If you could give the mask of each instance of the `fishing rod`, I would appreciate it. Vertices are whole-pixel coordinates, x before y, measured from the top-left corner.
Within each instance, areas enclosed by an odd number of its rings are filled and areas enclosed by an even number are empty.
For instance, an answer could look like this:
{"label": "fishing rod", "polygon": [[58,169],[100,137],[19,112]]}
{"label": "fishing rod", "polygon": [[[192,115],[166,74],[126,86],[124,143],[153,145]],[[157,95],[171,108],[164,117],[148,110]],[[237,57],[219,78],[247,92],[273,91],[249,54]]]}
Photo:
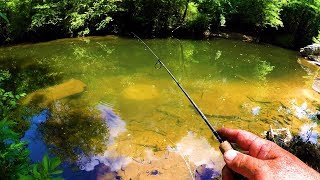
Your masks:
{"label": "fishing rod", "polygon": [[207,125],[214,135],[219,142],[220,143],[220,147],[219,147],[222,153],[231,149],[233,149],[231,145],[228,141],[224,141],[216,130],[211,124],[206,117],[199,108],[186,91],[177,80],[171,72],[161,60],[146,43],[138,36],[134,33],[132,32],[133,35],[142,43],[143,43],[146,48],[156,57],[157,61],[155,65],[156,69],[160,69],[162,66],[170,76],[178,86],[180,89],[185,95],[190,102],[196,110]]}

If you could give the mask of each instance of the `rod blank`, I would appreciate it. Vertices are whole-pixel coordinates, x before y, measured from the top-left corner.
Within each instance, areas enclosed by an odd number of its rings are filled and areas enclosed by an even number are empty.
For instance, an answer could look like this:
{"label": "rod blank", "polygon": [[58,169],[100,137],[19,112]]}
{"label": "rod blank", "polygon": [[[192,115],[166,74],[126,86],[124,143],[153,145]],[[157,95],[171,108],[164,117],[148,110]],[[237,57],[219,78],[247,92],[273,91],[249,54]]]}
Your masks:
{"label": "rod blank", "polygon": [[132,32],[133,35],[144,44],[144,45],[157,59],[157,64],[160,64],[162,68],[163,66],[167,72],[178,86],[180,89],[185,95],[190,102],[196,110],[207,125],[210,129],[219,142],[222,143],[223,141],[219,134],[218,133],[208,120],[207,118],[198,107],[196,104],[189,95],[186,91],[177,80],[171,72],[166,66],[160,59],[146,43],[138,36],[134,33]]}

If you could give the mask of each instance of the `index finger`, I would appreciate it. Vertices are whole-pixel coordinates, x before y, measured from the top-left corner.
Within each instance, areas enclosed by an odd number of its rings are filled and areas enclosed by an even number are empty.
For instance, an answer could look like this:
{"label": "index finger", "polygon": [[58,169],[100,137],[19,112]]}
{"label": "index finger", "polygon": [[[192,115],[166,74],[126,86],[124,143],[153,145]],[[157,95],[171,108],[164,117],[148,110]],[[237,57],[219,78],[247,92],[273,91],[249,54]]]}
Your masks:
{"label": "index finger", "polygon": [[252,143],[258,139],[262,139],[260,137],[247,131],[242,130],[238,129],[224,128],[220,128],[222,129],[218,129],[218,132],[224,139],[229,141],[230,142],[234,142],[238,144],[243,150],[247,151],[249,150]]}
{"label": "index finger", "polygon": [[[246,151],[250,150],[251,145],[255,144],[256,145],[261,146],[265,144],[268,144],[269,142],[252,133],[243,130],[226,128],[222,128],[218,130],[218,132],[222,137],[230,142],[234,142],[238,144],[240,147],[241,148]],[[251,151],[253,150],[252,148]]]}

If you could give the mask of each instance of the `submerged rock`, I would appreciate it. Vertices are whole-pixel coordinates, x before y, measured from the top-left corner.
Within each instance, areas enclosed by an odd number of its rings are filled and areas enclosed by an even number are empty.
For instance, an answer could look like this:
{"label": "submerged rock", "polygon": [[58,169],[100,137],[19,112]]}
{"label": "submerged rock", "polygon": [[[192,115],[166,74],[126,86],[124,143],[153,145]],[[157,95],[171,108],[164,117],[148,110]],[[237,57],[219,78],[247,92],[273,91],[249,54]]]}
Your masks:
{"label": "submerged rock", "polygon": [[307,71],[308,74],[314,74],[318,72],[319,70],[319,66],[318,66],[314,63],[318,63],[315,61],[310,61],[303,58],[299,58],[298,61],[298,62],[302,67],[303,69]]}
{"label": "submerged rock", "polygon": [[136,84],[136,85],[131,86],[123,90],[122,94],[124,98],[134,100],[148,100],[156,98],[160,95],[159,94],[155,86],[153,85],[140,84]]}
{"label": "submerged rock", "polygon": [[315,62],[315,64],[320,65],[320,56],[310,55],[306,58],[308,58],[310,60]]}
{"label": "submerged rock", "polygon": [[24,101],[23,104],[27,104],[32,103],[39,104],[44,106],[48,106],[51,102],[65,98],[74,95],[78,94],[84,91],[84,90],[86,86],[82,81],[74,79],[71,79],[61,84],[50,87],[36,91],[28,95]]}
{"label": "submerged rock", "polygon": [[300,54],[303,56],[315,55],[320,54],[320,44],[311,44],[313,45],[309,45],[305,47],[300,49]]}
{"label": "submerged rock", "polygon": [[319,78],[315,80],[312,86],[312,87],[316,92],[320,93],[320,78]]}
{"label": "submerged rock", "polygon": [[314,91],[315,90],[307,89],[302,89],[302,95],[303,95],[308,99],[312,101],[314,101],[320,103],[319,93]]}

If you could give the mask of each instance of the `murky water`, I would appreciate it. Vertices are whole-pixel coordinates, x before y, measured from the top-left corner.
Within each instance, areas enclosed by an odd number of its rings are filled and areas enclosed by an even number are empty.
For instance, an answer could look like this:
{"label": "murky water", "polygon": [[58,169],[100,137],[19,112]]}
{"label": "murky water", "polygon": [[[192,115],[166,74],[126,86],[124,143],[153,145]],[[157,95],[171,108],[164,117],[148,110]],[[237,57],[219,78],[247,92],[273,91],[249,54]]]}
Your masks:
{"label": "murky water", "polygon": [[[10,69],[19,85],[19,90],[31,94],[23,102],[31,113],[32,126],[39,135],[29,139],[31,148],[42,152],[31,154],[33,160],[41,159],[41,155],[48,151],[66,161],[64,177],[69,179],[106,177],[130,179],[160,178],[191,179],[195,176],[201,179],[218,176],[223,165],[217,142],[191,105],[163,69],[154,69],[156,60],[138,40],[108,36],[83,39],[66,39],[31,45],[22,45],[0,49],[0,61],[2,68]],[[312,79],[319,73],[317,68],[302,66],[297,62],[298,53],[273,46],[252,44],[229,40],[192,41],[188,40],[165,39],[167,40],[146,40],[146,42],[163,61],[174,74],[215,127],[229,127],[245,129],[260,135],[271,126],[275,128],[288,127],[295,133],[299,132],[302,125],[309,122],[319,103],[319,95],[311,89]],[[37,142],[32,143],[35,137],[40,138]]]}

